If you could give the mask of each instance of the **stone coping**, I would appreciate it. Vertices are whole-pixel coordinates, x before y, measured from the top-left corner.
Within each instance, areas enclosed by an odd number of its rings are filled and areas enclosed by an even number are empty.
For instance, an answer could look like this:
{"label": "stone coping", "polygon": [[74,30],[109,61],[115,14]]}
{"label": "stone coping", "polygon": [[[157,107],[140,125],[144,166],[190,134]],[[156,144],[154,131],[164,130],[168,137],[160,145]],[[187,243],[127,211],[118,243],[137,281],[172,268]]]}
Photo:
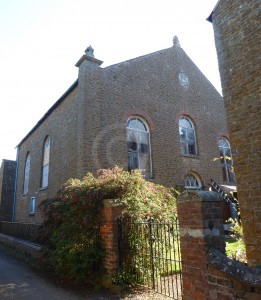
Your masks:
{"label": "stone coping", "polygon": [[42,246],[38,244],[33,243],[23,240],[7,235],[0,233],[0,242],[2,242],[4,244],[23,251],[27,253],[34,257],[36,257],[40,256],[40,251],[42,248]]}
{"label": "stone coping", "polygon": [[210,248],[210,249],[207,256],[208,262],[221,272],[226,274],[235,279],[243,283],[260,288],[261,286],[261,269],[255,268],[251,268],[241,263],[235,261],[229,258],[225,255],[216,249],[214,248]]}
{"label": "stone coping", "polygon": [[104,200],[103,201],[104,207],[124,207],[124,204],[122,203],[117,199],[106,199]]}
{"label": "stone coping", "polygon": [[177,202],[181,203],[190,202],[217,202],[224,201],[220,194],[212,191],[204,191],[198,190],[200,191],[186,191],[179,195],[177,199]]}

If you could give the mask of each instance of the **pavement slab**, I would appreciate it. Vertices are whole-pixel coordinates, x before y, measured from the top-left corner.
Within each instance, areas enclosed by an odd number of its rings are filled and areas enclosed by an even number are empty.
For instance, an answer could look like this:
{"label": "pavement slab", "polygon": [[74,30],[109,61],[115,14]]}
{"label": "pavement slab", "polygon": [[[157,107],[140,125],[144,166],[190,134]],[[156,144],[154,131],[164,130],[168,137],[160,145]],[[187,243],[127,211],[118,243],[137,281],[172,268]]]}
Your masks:
{"label": "pavement slab", "polygon": [[0,299],[3,300],[80,300],[84,299],[103,300],[113,300],[120,299],[120,297],[116,295],[95,294],[87,289],[85,290],[77,290],[65,287],[46,278],[35,272],[23,262],[5,253],[0,250]]}

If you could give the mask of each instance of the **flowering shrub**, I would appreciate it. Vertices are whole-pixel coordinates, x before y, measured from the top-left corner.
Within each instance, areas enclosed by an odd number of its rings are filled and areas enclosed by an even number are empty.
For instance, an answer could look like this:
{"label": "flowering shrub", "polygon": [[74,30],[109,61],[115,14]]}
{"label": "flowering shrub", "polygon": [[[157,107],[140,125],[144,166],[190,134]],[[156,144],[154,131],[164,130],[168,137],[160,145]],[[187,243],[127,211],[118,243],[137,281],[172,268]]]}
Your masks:
{"label": "flowering shrub", "polygon": [[97,177],[89,173],[82,179],[70,179],[62,186],[55,199],[43,201],[40,205],[44,218],[41,235],[46,251],[46,262],[53,266],[58,274],[68,279],[80,282],[85,282],[87,278],[90,279],[101,271],[102,261],[104,257],[104,251],[99,231],[100,224],[100,220],[99,216],[101,211],[104,199],[114,199],[124,204],[123,215],[134,220],[141,220],[151,217],[158,220],[170,220],[175,218],[176,214],[176,210],[175,199],[170,190],[162,186],[144,180],[138,171],[134,171],[130,173],[119,168],[115,167],[116,168],[97,171]]}

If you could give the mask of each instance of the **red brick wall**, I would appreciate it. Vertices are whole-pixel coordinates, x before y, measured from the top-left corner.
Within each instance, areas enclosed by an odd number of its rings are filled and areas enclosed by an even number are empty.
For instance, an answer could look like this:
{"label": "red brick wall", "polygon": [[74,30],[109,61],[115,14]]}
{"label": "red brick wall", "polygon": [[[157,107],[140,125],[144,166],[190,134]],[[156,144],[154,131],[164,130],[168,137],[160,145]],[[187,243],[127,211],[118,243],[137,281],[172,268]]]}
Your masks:
{"label": "red brick wall", "polygon": [[[217,193],[204,191],[202,192],[191,192],[181,194],[177,201],[177,206],[180,231],[181,252],[182,266],[183,294],[184,300],[191,299],[260,299],[261,295],[261,271],[250,269],[243,265],[235,262],[229,259],[223,254],[225,250],[225,244],[223,224],[222,207],[223,201]],[[250,279],[249,281],[243,279]]]}
{"label": "red brick wall", "polygon": [[114,205],[114,200],[104,200],[104,207],[101,213],[101,223],[100,232],[103,243],[105,250],[104,268],[106,269],[107,273],[104,279],[107,278],[107,280],[103,280],[103,284],[111,287],[112,283],[111,278],[116,270],[119,268],[118,253],[117,220],[121,215],[123,208],[121,204]]}
{"label": "red brick wall", "polygon": [[[59,107],[52,112],[45,120],[20,146],[18,161],[18,177],[16,197],[15,222],[41,222],[41,216],[37,209],[34,215],[29,215],[29,208],[30,198],[34,196],[37,208],[41,201],[55,196],[62,183],[72,177],[77,177],[77,125],[78,106],[77,95],[77,87],[67,97]],[[50,137],[50,151],[49,174],[49,183],[47,189],[41,189],[41,173],[42,163],[43,143],[48,134]],[[28,194],[23,195],[24,172],[26,155],[29,150],[31,160],[30,167]]]}
{"label": "red brick wall", "polygon": [[237,182],[239,201],[246,245],[248,263],[254,266],[261,265],[261,215],[260,211],[261,195],[260,183],[261,179],[261,142],[260,138],[261,134],[261,115],[260,84],[261,80],[260,71],[260,37],[261,33],[260,20],[260,0],[245,0],[231,1],[221,0],[215,10],[212,16],[222,87],[224,98],[231,144],[234,151],[233,159]]}

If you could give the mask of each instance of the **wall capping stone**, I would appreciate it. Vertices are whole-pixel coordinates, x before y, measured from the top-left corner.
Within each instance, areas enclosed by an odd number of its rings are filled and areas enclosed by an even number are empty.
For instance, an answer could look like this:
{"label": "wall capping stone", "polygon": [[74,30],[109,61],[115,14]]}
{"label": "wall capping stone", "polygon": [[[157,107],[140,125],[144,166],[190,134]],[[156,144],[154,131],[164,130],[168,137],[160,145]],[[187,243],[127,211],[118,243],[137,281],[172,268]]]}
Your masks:
{"label": "wall capping stone", "polygon": [[120,206],[124,207],[124,204],[119,201],[119,199],[105,199],[103,202],[104,207],[122,207]]}
{"label": "wall capping stone", "polygon": [[28,242],[14,237],[0,233],[0,242],[11,247],[18,249],[25,252],[33,257],[37,257],[41,256],[41,253],[40,252],[42,248],[42,246],[40,245]]}
{"label": "wall capping stone", "polygon": [[212,191],[203,191],[199,190],[201,191],[186,191],[181,194],[177,199],[178,204],[179,203],[190,202],[206,202],[204,201],[211,202],[217,202],[224,201],[220,195],[220,194],[217,193]]}
{"label": "wall capping stone", "polygon": [[207,259],[209,263],[222,272],[243,283],[260,288],[261,288],[261,269],[255,268],[251,268],[239,262],[233,260],[229,258],[225,255],[216,249],[214,248],[210,248],[209,253],[208,251]]}
{"label": "wall capping stone", "polygon": [[104,62],[93,57],[87,56],[89,55],[84,54],[80,59],[75,65],[77,67],[81,67],[79,66],[83,63],[82,62],[87,60],[88,61],[97,65],[98,66],[99,66]]}

